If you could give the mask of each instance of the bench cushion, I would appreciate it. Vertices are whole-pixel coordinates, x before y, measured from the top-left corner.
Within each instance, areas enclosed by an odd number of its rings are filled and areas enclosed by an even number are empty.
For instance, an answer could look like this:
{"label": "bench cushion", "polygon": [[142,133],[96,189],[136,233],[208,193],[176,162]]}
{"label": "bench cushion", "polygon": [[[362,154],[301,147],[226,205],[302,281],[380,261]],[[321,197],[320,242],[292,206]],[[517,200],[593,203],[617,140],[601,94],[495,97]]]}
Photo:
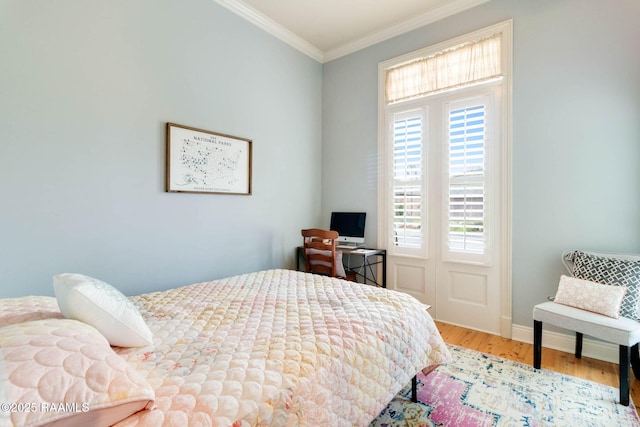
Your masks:
{"label": "bench cushion", "polygon": [[533,312],[533,319],[544,323],[547,322],[551,324],[620,345],[632,346],[640,341],[640,323],[632,319],[626,318],[621,316],[617,319],[598,314],[572,307],[552,302],[545,302],[535,306]]}

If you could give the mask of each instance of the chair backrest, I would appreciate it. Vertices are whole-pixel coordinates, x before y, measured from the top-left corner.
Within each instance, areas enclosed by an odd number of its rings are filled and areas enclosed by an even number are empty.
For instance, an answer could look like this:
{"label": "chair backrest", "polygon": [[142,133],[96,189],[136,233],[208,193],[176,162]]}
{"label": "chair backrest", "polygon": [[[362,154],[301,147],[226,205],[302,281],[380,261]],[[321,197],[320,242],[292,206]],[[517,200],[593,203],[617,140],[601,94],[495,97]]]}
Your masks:
{"label": "chair backrest", "polygon": [[336,243],[339,235],[336,231],[313,228],[300,230],[303,238],[306,272],[320,274],[337,277],[336,254]]}

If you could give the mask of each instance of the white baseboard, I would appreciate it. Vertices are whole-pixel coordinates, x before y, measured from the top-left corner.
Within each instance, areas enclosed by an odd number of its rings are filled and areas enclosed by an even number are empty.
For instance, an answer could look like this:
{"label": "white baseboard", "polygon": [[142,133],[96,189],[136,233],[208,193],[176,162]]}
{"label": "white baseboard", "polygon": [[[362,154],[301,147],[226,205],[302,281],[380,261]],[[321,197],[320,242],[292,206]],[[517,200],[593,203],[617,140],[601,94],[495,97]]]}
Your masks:
{"label": "white baseboard", "polygon": [[[619,363],[619,345],[591,339],[585,337],[583,340],[582,356],[614,363]],[[543,328],[542,345],[545,347],[574,354],[575,350],[575,334],[566,334],[555,332],[545,331]],[[533,342],[533,328],[519,325],[512,325],[511,339],[532,344]]]}

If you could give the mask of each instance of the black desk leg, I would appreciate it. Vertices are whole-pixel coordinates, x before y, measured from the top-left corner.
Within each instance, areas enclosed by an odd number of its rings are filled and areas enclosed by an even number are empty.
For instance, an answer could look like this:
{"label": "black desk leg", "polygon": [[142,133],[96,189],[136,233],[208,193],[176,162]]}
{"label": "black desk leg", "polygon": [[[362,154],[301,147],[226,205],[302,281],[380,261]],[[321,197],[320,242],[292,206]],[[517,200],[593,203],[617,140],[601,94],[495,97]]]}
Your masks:
{"label": "black desk leg", "polygon": [[367,263],[368,257],[365,253],[363,256],[362,266],[361,270],[363,270],[363,282],[366,286],[367,282]]}
{"label": "black desk leg", "polygon": [[383,273],[382,282],[382,287],[385,288],[387,287],[387,282],[386,284],[387,278],[387,266],[386,253],[386,249],[382,254],[382,271],[383,269],[382,275]]}

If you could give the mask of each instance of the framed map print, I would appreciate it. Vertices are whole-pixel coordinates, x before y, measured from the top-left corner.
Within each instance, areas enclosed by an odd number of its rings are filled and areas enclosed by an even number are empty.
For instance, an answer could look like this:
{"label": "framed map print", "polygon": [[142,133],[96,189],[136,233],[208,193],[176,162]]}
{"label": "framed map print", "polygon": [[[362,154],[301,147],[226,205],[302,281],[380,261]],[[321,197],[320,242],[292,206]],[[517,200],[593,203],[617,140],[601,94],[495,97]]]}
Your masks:
{"label": "framed map print", "polygon": [[209,193],[247,195],[251,195],[252,140],[171,123],[167,123],[166,130],[166,192]]}

